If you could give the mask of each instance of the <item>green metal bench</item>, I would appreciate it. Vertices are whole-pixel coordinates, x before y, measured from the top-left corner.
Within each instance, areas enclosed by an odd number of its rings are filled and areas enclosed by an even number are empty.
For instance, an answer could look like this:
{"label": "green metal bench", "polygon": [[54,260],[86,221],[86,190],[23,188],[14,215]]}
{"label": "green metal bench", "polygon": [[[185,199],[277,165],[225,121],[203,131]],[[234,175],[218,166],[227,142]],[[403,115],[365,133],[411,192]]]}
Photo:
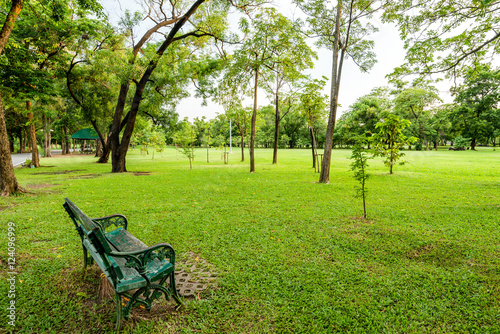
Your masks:
{"label": "green metal bench", "polygon": [[[72,202],[67,197],[63,205],[75,225],[81,239],[83,250],[83,264],[85,268],[94,261],[106,276],[114,290],[117,306],[116,331],[121,327],[122,319],[128,319],[132,306],[138,306],[150,310],[154,300],[160,298],[162,293],[168,301],[172,296],[178,304],[177,308],[183,306],[176,289],[174,272],[175,268],[175,252],[171,245],[162,243],[149,247],[127,231],[128,220],[122,215],[114,215],[100,218],[90,219]],[[114,225],[115,229],[105,232]]]}

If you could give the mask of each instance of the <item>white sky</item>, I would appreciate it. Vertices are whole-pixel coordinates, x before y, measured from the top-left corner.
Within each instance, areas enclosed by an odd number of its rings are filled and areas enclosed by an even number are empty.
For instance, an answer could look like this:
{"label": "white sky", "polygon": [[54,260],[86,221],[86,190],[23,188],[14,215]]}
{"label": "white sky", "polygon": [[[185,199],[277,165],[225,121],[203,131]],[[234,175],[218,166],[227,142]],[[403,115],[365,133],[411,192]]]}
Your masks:
{"label": "white sky", "polygon": [[[375,19],[370,22],[378,27],[380,31],[370,36],[375,42],[374,50],[378,61],[369,73],[361,73],[357,66],[350,60],[344,62],[339,98],[340,107],[337,118],[360,97],[368,93],[375,87],[387,85],[386,75],[392,72],[395,67],[403,64],[405,53],[402,42],[396,27],[384,24]],[[224,113],[223,107],[208,100],[208,106],[202,106],[202,100],[192,96],[181,101],[177,109],[180,119],[187,117],[191,120],[195,118],[205,116],[209,119],[214,118],[217,113]],[[103,5],[110,16],[111,22],[117,22],[118,18],[125,9],[133,10],[141,10],[135,0],[101,0]],[[318,52],[319,59],[315,63],[315,68],[309,72],[313,78],[320,78],[325,75],[330,81],[332,67],[332,52],[321,48]],[[278,0],[274,2],[283,14],[289,16],[301,16],[300,10],[291,5],[289,0]],[[447,102],[452,102],[448,92],[450,85],[449,81],[443,81],[437,87],[441,91],[440,95]],[[271,103],[262,90],[258,95],[259,105],[266,105]],[[325,94],[329,94],[330,82],[325,86]],[[247,106],[251,106],[250,99]]]}

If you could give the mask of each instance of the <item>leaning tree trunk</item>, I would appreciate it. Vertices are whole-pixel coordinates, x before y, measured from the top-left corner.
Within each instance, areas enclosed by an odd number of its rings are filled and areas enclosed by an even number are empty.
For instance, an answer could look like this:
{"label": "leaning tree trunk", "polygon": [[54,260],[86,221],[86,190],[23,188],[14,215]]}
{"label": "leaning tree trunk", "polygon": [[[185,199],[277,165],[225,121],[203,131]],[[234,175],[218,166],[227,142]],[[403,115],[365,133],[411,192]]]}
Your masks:
{"label": "leaning tree trunk", "polygon": [[30,101],[26,101],[26,108],[29,112],[28,114],[30,133],[30,139],[32,152],[32,156],[31,165],[35,166],[36,167],[40,167],[39,160],[39,156],[37,143],[36,136],[36,131],[34,119],[32,110],[30,111],[32,106],[32,102]]}
{"label": "leaning tree trunk", "polygon": [[2,99],[0,94],[0,196],[8,196],[15,193],[19,191],[20,189],[15,176],[10,151],[4,112]]}
{"label": "leaning tree trunk", "polygon": [[102,153],[98,155],[98,150],[96,150],[96,156],[99,156],[97,163],[107,163],[109,159],[110,152],[110,148],[108,142],[100,130],[97,125],[97,121],[92,119],[91,123],[95,131],[97,132],[101,145],[100,147],[102,151]]}
{"label": "leaning tree trunk", "polygon": [[252,116],[251,121],[251,127],[250,150],[250,173],[256,172],[255,171],[255,155],[254,151],[255,147],[255,140],[257,109],[257,91],[258,87],[259,71],[255,69],[255,75],[254,98],[254,103]]}

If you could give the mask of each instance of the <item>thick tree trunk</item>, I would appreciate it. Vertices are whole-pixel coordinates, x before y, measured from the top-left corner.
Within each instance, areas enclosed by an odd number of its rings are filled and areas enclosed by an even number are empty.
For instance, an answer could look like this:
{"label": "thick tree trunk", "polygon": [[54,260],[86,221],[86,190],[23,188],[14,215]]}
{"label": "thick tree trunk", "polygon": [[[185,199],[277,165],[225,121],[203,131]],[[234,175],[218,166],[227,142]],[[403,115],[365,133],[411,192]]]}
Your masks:
{"label": "thick tree trunk", "polygon": [[[34,113],[30,111],[28,114],[30,133],[31,150],[32,156],[31,165],[35,166],[36,167],[40,167],[39,160],[39,156],[36,137],[36,131],[34,119],[33,114]],[[31,110],[32,105],[32,101],[26,101],[26,110]]]}
{"label": "thick tree trunk", "polygon": [[255,75],[254,98],[254,103],[252,116],[251,121],[251,127],[250,150],[250,173],[256,172],[255,171],[255,155],[254,151],[255,145],[256,120],[257,114],[257,93],[258,87],[259,71],[255,69]]}
{"label": "thick tree trunk", "polygon": [[8,138],[2,99],[0,94],[0,196],[9,196],[19,191],[20,189],[15,176],[9,146],[9,142]]}
{"label": "thick tree trunk", "polygon": [[471,143],[471,150],[475,150],[476,144],[476,138],[474,138],[476,137],[472,138]]}

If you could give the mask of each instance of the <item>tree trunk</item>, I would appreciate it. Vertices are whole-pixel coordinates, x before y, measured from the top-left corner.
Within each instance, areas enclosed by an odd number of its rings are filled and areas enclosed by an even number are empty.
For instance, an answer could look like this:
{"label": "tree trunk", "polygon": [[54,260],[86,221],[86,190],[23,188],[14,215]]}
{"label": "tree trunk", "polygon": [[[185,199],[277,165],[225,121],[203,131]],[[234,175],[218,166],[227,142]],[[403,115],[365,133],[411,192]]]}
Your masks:
{"label": "tree trunk", "polygon": [[423,126],[420,122],[419,122],[421,134],[424,140],[424,143],[426,147],[426,151],[429,151],[429,147],[427,139],[425,133]]}
{"label": "tree trunk", "polygon": [[241,145],[240,143],[241,149],[241,160],[243,163],[245,159],[244,154],[244,145],[245,147],[244,140],[244,135],[245,134],[241,133]]}
{"label": "tree trunk", "polygon": [[312,167],[316,169],[316,143],[315,138],[314,131],[312,126],[310,126],[311,141],[312,153],[313,165]]}
{"label": "tree trunk", "polygon": [[44,114],[43,116],[42,114],[42,118],[44,133],[44,157],[51,157],[51,119]]}
{"label": "tree trunk", "polygon": [[67,135],[67,130],[66,126],[63,126],[62,129],[62,154],[65,155],[69,154],[70,150],[70,142]]}
{"label": "tree trunk", "polygon": [[471,150],[475,150],[476,144],[476,138],[474,138],[476,137],[472,138],[470,146],[471,146]]}
{"label": "tree trunk", "polygon": [[94,157],[101,157],[102,155],[102,150],[103,146],[101,141],[99,138],[96,143],[96,152]]}
{"label": "tree trunk", "polygon": [[[0,196],[9,196],[21,190],[21,189],[18,185],[14,172],[10,150],[3,105],[3,102],[0,94]],[[5,19],[5,21],[0,32],[0,55],[6,45],[17,18],[22,9],[23,4],[23,0],[12,0],[11,8]]]}
{"label": "tree trunk", "polygon": [[44,156],[45,157],[46,157],[47,151],[47,141],[46,124],[46,118],[45,114],[42,114],[42,126],[44,138],[43,138]]}
{"label": "tree trunk", "polygon": [[438,149],[440,138],[440,133],[439,128],[436,133],[436,143],[435,150],[438,151]]}
{"label": "tree trunk", "polygon": [[[11,8],[7,16],[0,32],[0,54],[2,53],[4,48],[6,45],[9,38],[15,22],[18,16],[22,9],[23,5],[23,0],[12,0]],[[5,121],[4,115],[2,116],[4,120]]]}
{"label": "tree trunk", "polygon": [[[36,167],[40,167],[39,160],[39,156],[36,137],[36,131],[34,119],[33,114],[34,113],[30,111],[28,114],[30,132],[30,136],[31,148],[32,156],[31,165],[35,166]],[[26,110],[31,110],[32,105],[32,101],[26,101]]]}
{"label": "tree trunk", "polygon": [[[332,81],[331,87],[330,110],[324,149],[324,158],[322,163],[319,183],[329,183],[329,176],[331,160],[331,156],[336,118],[336,114],[338,106],[338,97],[344,53],[344,49],[342,49],[340,62],[338,65],[339,55],[339,43],[340,31],[341,9],[340,0],[337,6],[337,10],[335,34],[335,39],[333,48]],[[345,41],[346,45],[347,41]]]}
{"label": "tree trunk", "polygon": [[254,97],[254,103],[252,116],[251,121],[251,128],[250,149],[250,173],[256,172],[255,171],[255,155],[254,151],[255,145],[255,139],[257,110],[257,93],[258,85],[259,71],[255,69],[255,76]]}
{"label": "tree trunk", "polygon": [[9,196],[21,190],[18,185],[17,180],[15,176],[9,146],[9,142],[8,138],[2,99],[0,94],[0,196]]}
{"label": "tree trunk", "polygon": [[279,127],[281,118],[279,106],[279,98],[278,85],[278,81],[277,83],[275,101],[275,126],[274,143],[273,160],[272,164],[277,164],[278,145],[279,143]]}
{"label": "tree trunk", "polygon": [[64,131],[64,127],[62,127],[61,130],[61,154],[64,155],[65,155],[66,150],[65,145],[66,147],[65,138]]}
{"label": "tree trunk", "polygon": [[110,152],[110,148],[109,147],[108,142],[99,129],[97,125],[97,124],[96,120],[92,120],[91,123],[94,129],[97,133],[101,144],[102,153],[98,156],[98,152],[96,149],[96,156],[100,157],[97,162],[98,163],[107,163],[109,159]]}
{"label": "tree trunk", "polygon": [[10,133],[8,134],[9,144],[9,149],[11,154],[14,153],[14,133]]}
{"label": "tree trunk", "polygon": [[26,128],[23,131],[23,146],[22,153],[27,153],[29,152],[28,147],[28,132]]}

